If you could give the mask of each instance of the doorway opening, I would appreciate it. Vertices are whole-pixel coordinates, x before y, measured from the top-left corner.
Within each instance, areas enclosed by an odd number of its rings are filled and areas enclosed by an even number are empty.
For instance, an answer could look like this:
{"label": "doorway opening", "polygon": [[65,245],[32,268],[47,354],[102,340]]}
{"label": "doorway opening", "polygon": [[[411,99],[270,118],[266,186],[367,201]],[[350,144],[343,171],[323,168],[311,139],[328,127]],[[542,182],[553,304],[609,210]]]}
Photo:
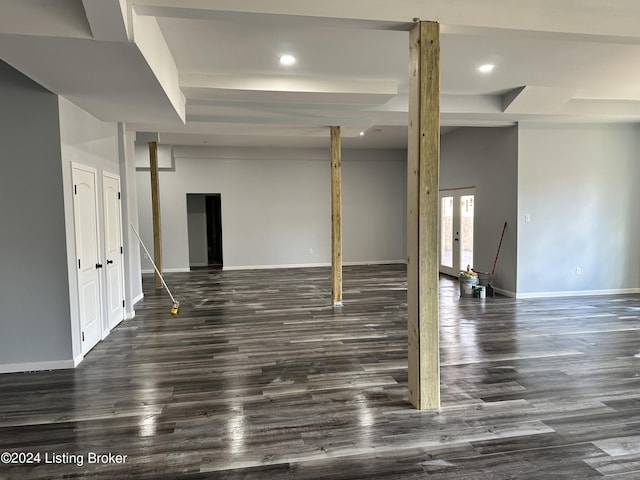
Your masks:
{"label": "doorway opening", "polygon": [[217,193],[205,194],[195,194],[187,193],[187,212],[189,255],[189,262],[190,268],[223,268],[222,228],[221,195]]}
{"label": "doorway opening", "polygon": [[440,272],[457,277],[461,270],[465,270],[468,266],[473,268],[475,189],[470,187],[465,189],[445,190],[440,191],[440,243],[439,254]]}

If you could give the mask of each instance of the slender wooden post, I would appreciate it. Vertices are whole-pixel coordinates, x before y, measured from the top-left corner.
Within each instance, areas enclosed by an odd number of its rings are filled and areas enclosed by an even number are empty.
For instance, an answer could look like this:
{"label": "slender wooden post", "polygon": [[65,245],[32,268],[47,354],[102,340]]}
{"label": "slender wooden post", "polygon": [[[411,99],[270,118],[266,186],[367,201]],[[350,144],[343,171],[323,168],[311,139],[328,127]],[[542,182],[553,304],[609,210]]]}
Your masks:
{"label": "slender wooden post", "polygon": [[341,204],[341,138],[339,125],[330,127],[331,133],[331,194],[332,216],[332,300],[334,306],[342,306],[342,227]]}
{"label": "slender wooden post", "polygon": [[[160,203],[159,192],[158,163],[158,157],[157,142],[149,142],[150,167],[151,177],[152,220],[153,224],[154,262],[159,272],[162,272],[162,252],[161,229]],[[155,288],[162,288],[162,282],[158,273],[155,273]]]}
{"label": "slender wooden post", "polygon": [[410,33],[410,68],[408,166],[407,188],[408,192],[407,228],[408,278],[408,374],[409,400],[417,409],[438,409],[440,405],[440,382],[438,296],[438,234],[439,116],[440,65],[439,26],[437,22],[418,22]]}

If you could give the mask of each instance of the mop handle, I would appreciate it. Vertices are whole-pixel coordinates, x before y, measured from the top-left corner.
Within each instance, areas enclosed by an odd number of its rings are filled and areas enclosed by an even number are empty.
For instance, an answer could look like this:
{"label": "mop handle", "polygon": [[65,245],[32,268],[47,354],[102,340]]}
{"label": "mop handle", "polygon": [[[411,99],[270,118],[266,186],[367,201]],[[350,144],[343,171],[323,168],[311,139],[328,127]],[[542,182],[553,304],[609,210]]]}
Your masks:
{"label": "mop handle", "polygon": [[494,276],[495,269],[500,251],[503,240],[504,234],[507,226],[507,222],[505,221],[502,231],[502,232],[495,259],[494,262],[491,274],[491,279],[493,279],[493,274]]}
{"label": "mop handle", "polygon": [[130,224],[131,229],[133,230],[141,245],[145,251],[156,272],[161,280],[162,283],[172,300],[174,304],[177,304],[167,285],[164,280],[163,276],[159,271],[152,259],[152,257],[140,237],[138,233],[132,224]]}

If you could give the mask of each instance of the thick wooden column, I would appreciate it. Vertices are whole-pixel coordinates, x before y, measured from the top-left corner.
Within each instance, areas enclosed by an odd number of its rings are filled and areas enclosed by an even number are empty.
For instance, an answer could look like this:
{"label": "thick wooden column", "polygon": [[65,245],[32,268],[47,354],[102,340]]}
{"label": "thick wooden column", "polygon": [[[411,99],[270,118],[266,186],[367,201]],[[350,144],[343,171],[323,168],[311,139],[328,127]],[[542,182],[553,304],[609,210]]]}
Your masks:
{"label": "thick wooden column", "polygon": [[[162,273],[162,251],[161,228],[160,203],[159,192],[158,163],[158,155],[157,142],[149,142],[150,167],[151,177],[152,220],[153,224],[153,228],[154,262],[158,271]],[[162,282],[160,277],[156,271],[155,276],[155,288],[162,288]]]}
{"label": "thick wooden column", "polygon": [[439,25],[434,22],[418,22],[410,33],[410,86],[409,101],[407,233],[408,263],[407,267],[408,281],[408,372],[409,400],[417,409],[438,409],[440,405],[439,320],[438,301],[438,231],[439,117],[440,64]]}
{"label": "thick wooden column", "polygon": [[332,217],[332,300],[334,306],[342,306],[342,226],[341,203],[341,135],[339,126],[330,126],[331,134],[331,195]]}

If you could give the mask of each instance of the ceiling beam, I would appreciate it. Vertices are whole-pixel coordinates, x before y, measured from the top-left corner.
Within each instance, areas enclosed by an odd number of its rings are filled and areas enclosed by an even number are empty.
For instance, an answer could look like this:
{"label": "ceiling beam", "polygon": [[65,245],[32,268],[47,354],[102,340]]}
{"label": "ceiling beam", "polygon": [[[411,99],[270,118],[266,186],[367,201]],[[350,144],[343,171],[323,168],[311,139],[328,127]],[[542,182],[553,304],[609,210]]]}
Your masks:
{"label": "ceiling beam", "polygon": [[309,28],[327,26],[328,22],[333,27],[355,29],[385,30],[396,31],[408,31],[414,23],[412,20],[390,21],[383,19],[374,19],[344,18],[317,16],[256,12],[248,11],[232,11],[215,9],[205,5],[204,8],[186,8],[180,5],[171,6],[167,5],[136,4],[135,9],[136,13],[140,15],[151,16],[159,18],[173,18],[197,20],[240,21],[245,24],[255,24],[277,26],[288,26],[293,23],[300,27]]}
{"label": "ceiling beam", "polygon": [[[236,109],[248,108],[253,112],[259,111],[276,113],[283,110],[294,111],[294,115],[304,115],[303,110],[317,109],[326,111],[330,108],[344,110],[355,107],[358,111],[365,108],[382,106],[394,98],[398,92],[397,82],[393,80],[354,79],[329,79],[301,77],[271,77],[228,75],[181,75],[180,80],[181,90],[189,97],[188,110],[190,114],[205,111],[214,111],[218,115],[225,111]],[[316,118],[323,115],[314,113],[307,116]]]}
{"label": "ceiling beam", "polygon": [[577,89],[548,87],[529,86],[525,86],[507,93],[502,97],[503,101],[503,112],[509,114],[556,114],[560,112],[565,104],[575,95]]}
{"label": "ceiling beam", "polygon": [[102,41],[127,42],[129,41],[127,4],[126,0],[82,0],[94,39]]}
{"label": "ceiling beam", "polygon": [[203,0],[134,0],[135,10],[142,15],[164,16],[180,18],[226,18],[230,15],[248,15],[247,19],[260,15],[298,17],[301,22],[306,18],[316,21],[329,20],[334,26],[336,20],[341,20],[350,28],[360,25],[364,28],[390,29],[407,30],[415,19],[437,21],[444,27],[442,33],[448,33],[447,26],[506,29],[534,32],[561,33],[588,36],[595,42],[601,36],[606,42],[613,38],[628,39],[633,43],[640,38],[640,31],[637,27],[637,20],[640,16],[640,3],[635,0],[617,0],[613,9],[610,0],[562,0],[520,0],[516,2],[503,0],[400,0],[393,2],[372,2],[368,0],[325,0],[321,2],[303,2],[296,0],[221,0],[214,2]]}
{"label": "ceiling beam", "polygon": [[186,98],[180,88],[178,70],[172,55],[155,18],[138,16],[133,12],[133,40],[162,88],[181,121],[185,123],[186,113]]}
{"label": "ceiling beam", "polygon": [[310,93],[356,93],[395,96],[398,92],[397,81],[380,79],[335,79],[314,77],[312,78],[285,76],[280,77],[266,76],[232,75],[209,75],[188,74],[180,76],[180,85],[184,88],[202,88],[249,91],[289,92]]}

